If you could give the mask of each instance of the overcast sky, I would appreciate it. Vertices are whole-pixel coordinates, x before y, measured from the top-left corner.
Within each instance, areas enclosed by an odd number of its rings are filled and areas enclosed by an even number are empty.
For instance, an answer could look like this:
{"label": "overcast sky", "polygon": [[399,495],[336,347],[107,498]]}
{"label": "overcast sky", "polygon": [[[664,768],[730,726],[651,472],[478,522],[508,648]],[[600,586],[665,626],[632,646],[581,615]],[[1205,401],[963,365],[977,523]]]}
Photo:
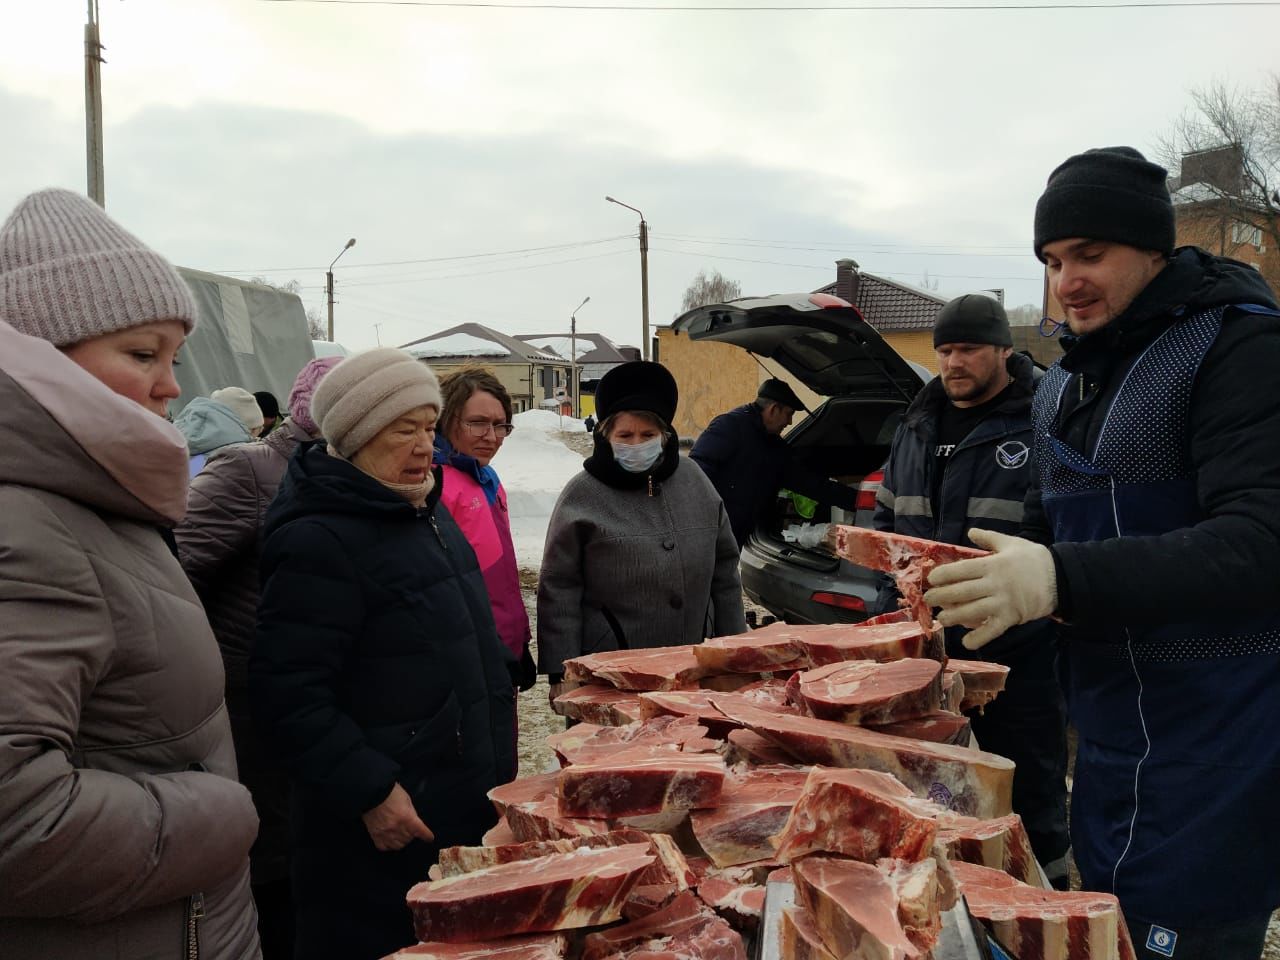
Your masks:
{"label": "overcast sky", "polygon": [[[864,269],[919,286],[927,275],[942,295],[1003,286],[1010,304],[1040,303],[1040,269],[1030,250],[1033,205],[1053,165],[1080,149],[1126,142],[1148,151],[1189,103],[1188,90],[1218,79],[1257,88],[1275,66],[1280,7],[776,12],[525,10],[230,0],[101,0],[107,210],[176,264],[303,285],[304,303],[323,310],[323,271],[352,235],[358,242],[337,264],[337,339],[352,348],[401,343],[472,320],[514,333],[563,331],[574,306],[590,295],[578,324],[626,343],[640,342],[637,216],[603,200],[608,193],[642,210],[651,226],[651,321],[669,322],[692,275],[717,268],[751,295],[812,289],[834,278],[834,260],[852,256]],[[0,212],[44,185],[85,189],[83,53],[84,0],[0,0]]]}

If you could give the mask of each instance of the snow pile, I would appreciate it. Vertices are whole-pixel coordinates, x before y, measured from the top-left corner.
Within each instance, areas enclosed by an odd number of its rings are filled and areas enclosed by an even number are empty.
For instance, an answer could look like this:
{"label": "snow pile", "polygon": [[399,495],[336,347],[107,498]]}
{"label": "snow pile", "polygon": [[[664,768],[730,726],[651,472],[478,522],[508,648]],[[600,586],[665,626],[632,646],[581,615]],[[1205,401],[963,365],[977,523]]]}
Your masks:
{"label": "snow pile", "polygon": [[516,428],[506,440],[492,462],[507,492],[513,537],[518,563],[521,567],[539,568],[549,519],[561,491],[568,480],[581,471],[583,458],[566,447],[557,436],[561,432],[585,433],[582,421],[543,410],[530,410],[516,415],[513,419]]}

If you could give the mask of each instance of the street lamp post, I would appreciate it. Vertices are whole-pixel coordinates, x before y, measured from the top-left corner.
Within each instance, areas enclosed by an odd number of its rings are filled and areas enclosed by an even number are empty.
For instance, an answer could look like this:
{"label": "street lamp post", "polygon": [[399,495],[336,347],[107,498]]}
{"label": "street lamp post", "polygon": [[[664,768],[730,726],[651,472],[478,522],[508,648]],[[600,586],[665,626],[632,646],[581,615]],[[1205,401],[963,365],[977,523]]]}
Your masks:
{"label": "street lamp post", "polygon": [[575,419],[581,417],[580,409],[578,376],[576,352],[576,312],[589,302],[591,296],[587,296],[571,314],[571,365],[570,372],[571,394]]}
{"label": "street lamp post", "polygon": [[334,289],[333,266],[347,250],[354,246],[356,242],[356,238],[350,238],[339,253],[331,263],[326,274],[326,287],[328,310],[328,342],[334,342]]}
{"label": "street lamp post", "polygon": [[610,196],[605,196],[607,201],[624,207],[640,215],[639,231],[642,293],[642,342],[641,347],[643,359],[648,360],[650,355],[649,334],[649,310],[647,257],[648,251],[648,224],[642,212],[638,209]]}

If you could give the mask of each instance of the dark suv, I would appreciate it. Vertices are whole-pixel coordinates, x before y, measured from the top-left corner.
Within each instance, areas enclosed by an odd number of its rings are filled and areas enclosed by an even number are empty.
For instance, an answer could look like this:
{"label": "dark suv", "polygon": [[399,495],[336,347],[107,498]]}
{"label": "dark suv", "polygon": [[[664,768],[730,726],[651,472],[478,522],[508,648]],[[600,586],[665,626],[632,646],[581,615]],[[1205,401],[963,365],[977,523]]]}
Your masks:
{"label": "dark suv", "polygon": [[786,434],[794,456],[815,471],[858,489],[856,513],[820,506],[814,516],[803,516],[793,497],[780,495],[761,519],[741,555],[741,576],[747,596],[790,623],[856,622],[865,618],[878,590],[878,574],[838,559],[822,546],[802,546],[791,538],[806,523],[852,523],[869,527],[884,463],[895,431],[911,401],[933,374],[900,357],[847,301],[825,294],[792,294],[738,300],[696,308],[678,318],[671,326],[693,339],[730,343],[777,364],[825,400]]}

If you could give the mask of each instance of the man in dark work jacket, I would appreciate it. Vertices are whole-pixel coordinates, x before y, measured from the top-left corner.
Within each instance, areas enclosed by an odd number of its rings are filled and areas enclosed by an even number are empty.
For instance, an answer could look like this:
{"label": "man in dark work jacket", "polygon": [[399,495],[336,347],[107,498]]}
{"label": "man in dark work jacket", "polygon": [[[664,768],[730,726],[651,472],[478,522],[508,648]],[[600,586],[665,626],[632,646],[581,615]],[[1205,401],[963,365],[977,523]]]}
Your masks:
{"label": "man in dark work jacket", "polygon": [[1051,294],[1062,304],[1075,343],[1041,381],[1034,405],[1036,483],[1028,494],[1024,539],[973,531],[971,539],[996,555],[936,568],[927,600],[943,608],[941,622],[975,627],[965,646],[980,647],[1016,624],[1054,613],[1066,623],[1061,664],[1071,719],[1079,734],[1071,812],[1072,846],[1084,886],[1118,895],[1140,956],[1255,960],[1261,952],[1270,913],[1280,902],[1280,821],[1273,810],[1280,782],[1280,612],[1280,393],[1271,387],[1280,364],[1280,309],[1260,274],[1246,265],[1193,248],[1174,249],[1175,223],[1164,170],[1127,146],[1072,156],[1053,172],[1035,211],[1035,253],[1046,264]]}
{"label": "man in dark work jacket", "polygon": [[[1031,477],[1031,408],[1037,372],[1028,357],[1012,354],[1012,335],[1004,308],[992,297],[971,293],[948,302],[937,315],[932,335],[940,373],[919,392],[896,432],[877,497],[875,529],[972,547],[966,531],[976,526],[1016,535],[1022,522],[1025,496]],[[962,648],[963,626],[947,630],[947,655],[954,657],[977,657],[1011,667],[1004,691],[991,703],[969,717],[980,748],[1014,760],[1013,808],[1024,819],[1035,855],[1056,887],[1068,883],[1066,785],[1067,750],[1065,709],[1056,676],[1056,627],[1044,619],[1014,629],[975,655]],[[899,596],[886,576],[878,605],[883,612],[895,608]]]}
{"label": "man in dark work jacket", "polygon": [[793,460],[790,448],[780,434],[791,423],[796,412],[806,408],[791,387],[782,379],[772,378],[760,383],[756,400],[715,417],[699,437],[689,454],[711,481],[724,503],[739,550],[745,545],[764,510],[783,486],[816,500],[851,511],[855,509],[857,490],[816,474]]}

